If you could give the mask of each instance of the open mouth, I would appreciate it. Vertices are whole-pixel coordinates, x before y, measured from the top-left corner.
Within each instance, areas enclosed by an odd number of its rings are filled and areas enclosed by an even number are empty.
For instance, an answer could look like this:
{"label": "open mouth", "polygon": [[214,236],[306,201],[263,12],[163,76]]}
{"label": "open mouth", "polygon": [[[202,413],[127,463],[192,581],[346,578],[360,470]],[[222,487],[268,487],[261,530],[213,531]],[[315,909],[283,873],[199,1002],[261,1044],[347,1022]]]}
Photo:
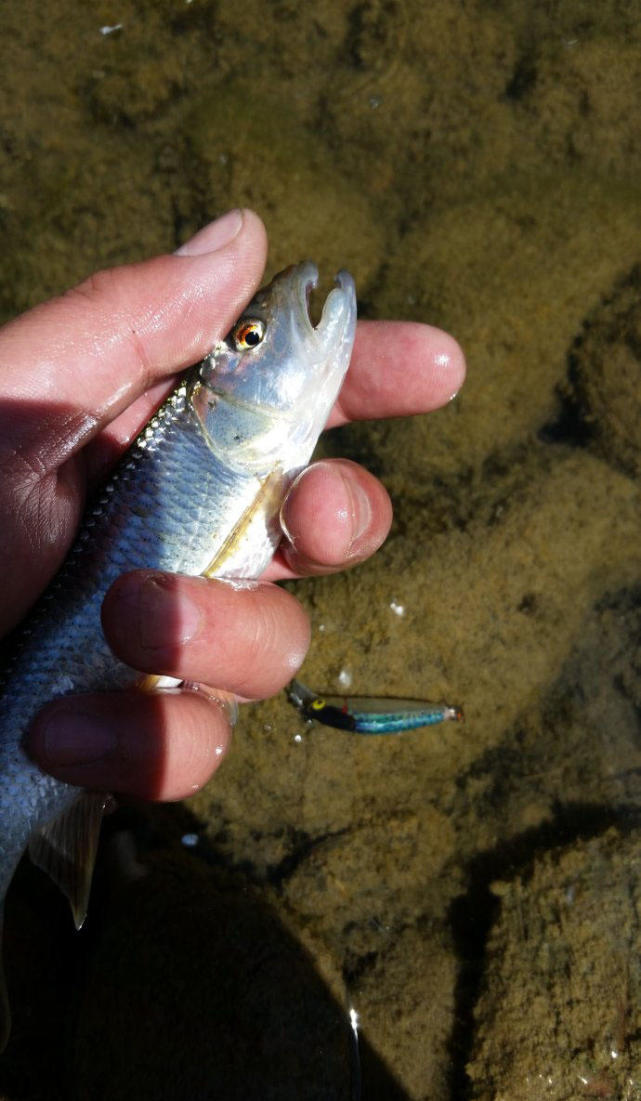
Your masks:
{"label": "open mouth", "polygon": [[312,331],[315,327],[312,320],[310,309],[312,292],[318,283],[319,274],[316,266],[312,261],[307,261],[296,267],[297,287],[301,316]]}
{"label": "open mouth", "polygon": [[356,308],[354,285],[351,277],[346,271],[340,271],[336,277],[336,285],[328,294],[323,304],[318,321],[314,324],[314,304],[311,300],[312,292],[318,283],[319,274],[316,265],[309,260],[296,268],[298,291],[301,316],[311,332],[315,333],[320,339],[326,339],[331,335],[336,336],[336,329],[340,328],[342,336],[355,318]]}

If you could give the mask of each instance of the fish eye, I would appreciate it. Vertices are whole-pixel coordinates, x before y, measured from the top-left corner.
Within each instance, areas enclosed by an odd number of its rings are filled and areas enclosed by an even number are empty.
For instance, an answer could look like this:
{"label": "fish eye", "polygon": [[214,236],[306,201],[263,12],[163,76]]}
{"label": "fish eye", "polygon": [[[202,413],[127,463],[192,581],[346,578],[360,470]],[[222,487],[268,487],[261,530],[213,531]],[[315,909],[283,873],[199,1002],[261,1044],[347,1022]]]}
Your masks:
{"label": "fish eye", "polygon": [[259,319],[245,319],[240,320],[236,325],[232,331],[232,338],[236,351],[242,352],[255,347],[262,342],[265,332],[265,324]]}

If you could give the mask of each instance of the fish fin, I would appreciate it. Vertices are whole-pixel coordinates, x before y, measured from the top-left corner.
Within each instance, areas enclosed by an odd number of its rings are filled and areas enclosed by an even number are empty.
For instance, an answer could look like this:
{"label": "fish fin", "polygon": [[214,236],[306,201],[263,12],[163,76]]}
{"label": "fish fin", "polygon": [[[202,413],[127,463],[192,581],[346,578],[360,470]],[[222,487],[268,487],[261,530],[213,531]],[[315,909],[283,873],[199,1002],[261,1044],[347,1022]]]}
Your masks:
{"label": "fish fin", "polygon": [[[0,951],[0,1054],[5,1048],[8,1041],[11,1029],[11,1015],[1,950]],[[2,943],[3,913],[3,907],[0,905],[0,947]]]}
{"label": "fish fin", "polygon": [[31,837],[28,849],[32,861],[43,870],[48,873],[69,900],[76,928],[80,930],[85,920],[103,812],[111,798],[103,793],[85,792],[65,811]]}
{"label": "fish fin", "polygon": [[136,683],[136,688],[145,692],[153,692],[161,689],[165,690],[168,689],[179,688],[183,683],[183,679],[161,675],[147,674],[139,679]]}
{"label": "fish fin", "polygon": [[[266,507],[270,501],[274,506],[284,494],[283,485],[285,478],[285,474],[281,465],[277,464],[274,468],[262,481],[256,497],[246,509],[227,538],[222,544],[201,575],[208,578],[225,577],[226,562],[237,548],[253,522],[260,513],[262,507]],[[274,548],[278,541],[279,535],[275,540]]]}

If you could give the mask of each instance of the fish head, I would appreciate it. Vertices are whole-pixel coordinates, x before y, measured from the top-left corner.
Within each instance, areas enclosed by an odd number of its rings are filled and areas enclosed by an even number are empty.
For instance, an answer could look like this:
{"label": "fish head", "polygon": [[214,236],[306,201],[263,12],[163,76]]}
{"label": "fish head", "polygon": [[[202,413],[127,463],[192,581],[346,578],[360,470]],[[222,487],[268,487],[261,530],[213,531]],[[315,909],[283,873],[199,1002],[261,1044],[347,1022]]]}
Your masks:
{"label": "fish head", "polygon": [[356,298],[353,280],[345,270],[338,273],[335,286],[325,300],[318,325],[313,325],[309,313],[309,296],[319,277],[315,264],[308,261],[284,270],[256,294],[227,336],[200,365],[194,404],[207,436],[216,450],[224,449],[227,460],[255,470],[287,452],[289,466],[306,464],[338,393],[349,364],[354,339],[356,319]]}

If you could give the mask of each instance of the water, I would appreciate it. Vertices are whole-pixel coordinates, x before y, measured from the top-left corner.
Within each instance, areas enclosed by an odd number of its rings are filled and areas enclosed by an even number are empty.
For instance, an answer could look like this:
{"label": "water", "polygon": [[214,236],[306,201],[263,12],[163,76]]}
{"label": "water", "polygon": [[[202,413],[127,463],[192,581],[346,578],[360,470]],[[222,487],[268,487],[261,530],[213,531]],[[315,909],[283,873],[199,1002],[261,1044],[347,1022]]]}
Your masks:
{"label": "water", "polygon": [[[351,426],[330,435],[325,450],[363,461],[382,478],[394,498],[396,521],[385,550],[357,571],[296,586],[317,628],[302,678],[314,689],[337,692],[347,671],[353,693],[443,698],[463,705],[467,721],[386,741],[312,729],[296,742],[297,721],[283,698],[243,711],[232,753],[214,782],[185,810],[152,816],[151,874],[116,894],[63,974],[52,977],[43,952],[38,979],[61,989],[68,1041],[38,1070],[27,1041],[50,1027],[45,994],[40,1018],[25,1015],[3,1084],[8,1096],[54,1096],[53,1071],[82,1097],[118,1097],[145,1064],[157,1068],[154,1098],[180,1095],[167,1068],[178,1063],[193,1095],[293,1097],[350,1097],[350,1006],[358,1013],[363,1097],[471,1101],[507,1098],[641,1097],[638,852],[641,785],[639,414],[641,404],[638,203],[640,169],[638,19],[624,4],[396,2],[289,4],[179,2],[82,5],[62,0],[5,12],[0,110],[5,157],[0,166],[0,226],[4,248],[0,308],[7,317],[100,267],[172,248],[228,205],[250,204],[264,217],[271,237],[270,271],[309,255],[327,275],[344,265],[355,275],[363,316],[423,319],[453,331],[467,352],[470,376],[460,397],[443,411],[407,422]],[[306,1056],[307,1085],[263,1059],[263,1081],[241,1088],[244,1051],[265,1034],[268,1020]],[[217,923],[220,897],[258,908],[230,944]],[[279,978],[258,950],[277,960],[302,953],[299,979],[277,1005]],[[44,906],[31,879],[13,904],[28,926]],[[240,1000],[226,1017],[216,998],[233,989]],[[227,971],[245,956],[253,965],[231,985]],[[196,831],[200,846],[188,852],[179,839]]]}

